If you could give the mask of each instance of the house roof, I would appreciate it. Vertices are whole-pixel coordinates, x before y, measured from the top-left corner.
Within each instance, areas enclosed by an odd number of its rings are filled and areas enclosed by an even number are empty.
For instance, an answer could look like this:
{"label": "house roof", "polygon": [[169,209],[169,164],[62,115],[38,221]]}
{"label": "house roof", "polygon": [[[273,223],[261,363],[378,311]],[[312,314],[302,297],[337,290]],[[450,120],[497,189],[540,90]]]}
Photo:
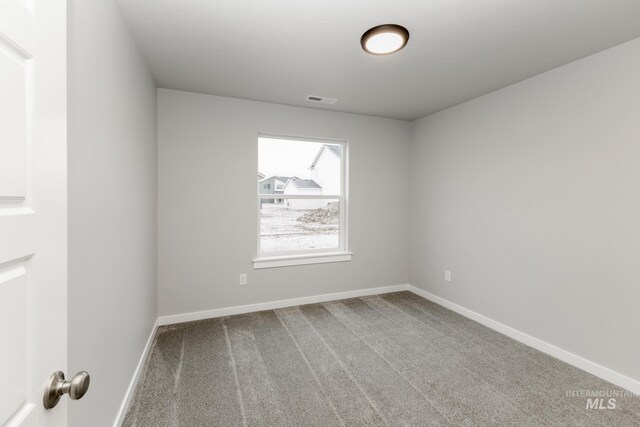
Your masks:
{"label": "house roof", "polygon": [[259,180],[265,178],[265,175],[259,172],[258,173],[258,178]]}
{"label": "house roof", "polygon": [[302,179],[295,177],[288,180],[287,184],[291,183],[293,185],[297,188],[322,188],[320,185],[313,180],[309,179]]}
{"label": "house roof", "polygon": [[290,179],[292,178],[296,178],[298,177],[276,176],[269,176],[271,177],[264,178],[259,181],[260,182],[272,179],[273,178],[274,178],[285,183]]}
{"label": "house roof", "polygon": [[325,146],[339,158],[341,158],[342,150],[340,145],[330,144],[325,144]]}
{"label": "house roof", "polygon": [[310,166],[309,169],[313,169],[314,168],[322,153],[325,149],[329,149],[327,150],[332,153],[339,159],[341,159],[342,149],[341,145],[335,144],[323,144],[316,155],[316,156]]}

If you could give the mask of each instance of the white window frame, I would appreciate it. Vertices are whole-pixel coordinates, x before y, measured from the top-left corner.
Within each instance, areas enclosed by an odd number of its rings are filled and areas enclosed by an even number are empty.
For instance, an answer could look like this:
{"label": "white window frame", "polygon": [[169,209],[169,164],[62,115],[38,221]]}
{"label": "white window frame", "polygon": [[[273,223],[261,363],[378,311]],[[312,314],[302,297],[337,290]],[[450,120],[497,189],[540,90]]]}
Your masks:
{"label": "white window frame", "polygon": [[350,261],[353,253],[348,250],[348,181],[349,145],[347,140],[316,137],[305,137],[267,133],[259,133],[256,139],[257,145],[260,138],[266,138],[327,144],[341,145],[342,151],[341,166],[340,170],[341,194],[337,195],[292,195],[278,194],[277,198],[286,203],[286,199],[317,199],[338,200],[340,205],[339,232],[339,248],[319,249],[266,253],[261,252],[261,199],[274,199],[274,194],[260,194],[259,190],[256,198],[257,218],[257,250],[253,263],[254,269],[269,268],[300,265]]}

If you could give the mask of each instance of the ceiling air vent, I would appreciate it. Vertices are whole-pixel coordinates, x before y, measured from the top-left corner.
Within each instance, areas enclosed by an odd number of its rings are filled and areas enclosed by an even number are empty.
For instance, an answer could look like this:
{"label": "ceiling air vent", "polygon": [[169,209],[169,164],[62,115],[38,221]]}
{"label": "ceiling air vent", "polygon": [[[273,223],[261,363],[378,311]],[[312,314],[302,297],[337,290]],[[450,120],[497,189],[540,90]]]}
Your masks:
{"label": "ceiling air vent", "polygon": [[322,97],[318,96],[310,95],[305,99],[308,101],[325,104],[334,104],[339,100],[332,98]]}

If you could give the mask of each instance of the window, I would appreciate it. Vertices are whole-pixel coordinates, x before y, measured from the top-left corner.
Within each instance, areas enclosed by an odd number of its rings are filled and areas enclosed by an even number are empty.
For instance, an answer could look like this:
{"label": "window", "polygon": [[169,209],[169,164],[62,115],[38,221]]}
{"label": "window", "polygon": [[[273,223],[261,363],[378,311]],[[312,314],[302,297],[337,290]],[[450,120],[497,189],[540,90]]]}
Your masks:
{"label": "window", "polygon": [[352,256],[347,250],[347,201],[346,192],[347,170],[347,143],[342,141],[266,136],[258,137],[258,169],[265,177],[259,181],[277,183],[278,199],[273,199],[273,192],[267,192],[264,185],[258,186],[257,205],[258,209],[257,256],[254,262],[254,268],[263,268],[327,262],[348,261]]}

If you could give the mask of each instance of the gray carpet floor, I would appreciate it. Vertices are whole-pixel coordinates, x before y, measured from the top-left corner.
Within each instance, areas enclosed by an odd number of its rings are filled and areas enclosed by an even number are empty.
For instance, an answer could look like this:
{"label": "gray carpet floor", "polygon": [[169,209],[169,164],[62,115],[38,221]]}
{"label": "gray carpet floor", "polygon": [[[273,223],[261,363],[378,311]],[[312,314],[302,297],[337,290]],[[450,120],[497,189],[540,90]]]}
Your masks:
{"label": "gray carpet floor", "polygon": [[[162,327],[158,332],[123,426],[271,426],[450,425],[485,426],[502,425],[567,425],[640,426],[640,398],[626,395],[622,389],[509,338],[409,292],[389,294],[267,311]],[[616,409],[587,409],[588,393],[605,393],[604,406],[614,397]]]}

